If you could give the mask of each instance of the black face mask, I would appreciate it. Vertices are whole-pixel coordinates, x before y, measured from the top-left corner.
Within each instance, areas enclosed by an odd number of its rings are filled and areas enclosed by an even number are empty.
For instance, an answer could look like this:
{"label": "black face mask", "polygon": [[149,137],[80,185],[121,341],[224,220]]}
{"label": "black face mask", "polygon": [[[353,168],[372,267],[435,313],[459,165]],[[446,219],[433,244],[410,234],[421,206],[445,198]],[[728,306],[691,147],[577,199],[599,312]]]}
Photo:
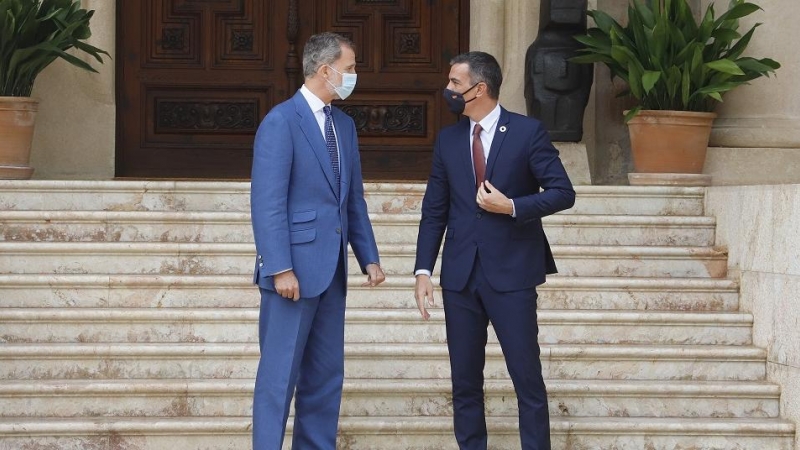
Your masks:
{"label": "black face mask", "polygon": [[450,111],[456,114],[462,114],[464,110],[467,103],[472,101],[478,97],[474,97],[466,102],[463,95],[467,93],[477,86],[480,83],[477,83],[468,89],[463,93],[458,93],[449,89],[444,89],[443,94],[445,100]]}

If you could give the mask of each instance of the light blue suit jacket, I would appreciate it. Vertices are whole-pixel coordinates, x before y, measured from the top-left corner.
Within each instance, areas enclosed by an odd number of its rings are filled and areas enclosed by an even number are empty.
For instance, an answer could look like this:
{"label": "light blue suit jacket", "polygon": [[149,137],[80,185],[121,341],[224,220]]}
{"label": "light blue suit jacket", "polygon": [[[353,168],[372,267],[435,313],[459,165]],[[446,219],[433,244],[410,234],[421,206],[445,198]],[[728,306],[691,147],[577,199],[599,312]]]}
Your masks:
{"label": "light blue suit jacket", "polygon": [[292,268],[298,279],[302,298],[319,296],[330,285],[342,252],[347,252],[347,244],[351,245],[363,272],[367,264],[379,262],[378,252],[363,193],[363,181],[354,120],[337,108],[331,110],[338,141],[341,184],[338,191],[330,159],[320,127],[303,95],[298,91],[292,98],[274,107],[263,120],[256,134],[251,186],[251,214],[257,253],[254,282],[264,289],[274,290],[273,274]]}

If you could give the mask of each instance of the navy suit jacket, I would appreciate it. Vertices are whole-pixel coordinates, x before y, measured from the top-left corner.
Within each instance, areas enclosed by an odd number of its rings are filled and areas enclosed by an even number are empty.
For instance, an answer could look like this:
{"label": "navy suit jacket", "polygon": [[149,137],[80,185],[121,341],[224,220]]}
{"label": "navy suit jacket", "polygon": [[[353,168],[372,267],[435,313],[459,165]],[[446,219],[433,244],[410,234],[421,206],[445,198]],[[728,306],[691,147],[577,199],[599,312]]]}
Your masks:
{"label": "navy suit jacket", "polygon": [[466,118],[440,131],[435,145],[432,168],[423,202],[418,238],[415,271],[421,269],[433,270],[443,235],[445,239],[440,283],[443,289],[459,291],[465,288],[477,254],[490,284],[496,291],[505,292],[527,289],[543,283],[547,273],[556,273],[556,266],[540,218],[573,207],[575,192],[555,148],[540,121],[501,109],[486,167],[486,179],[515,203],[516,217],[488,212],[478,207],[470,143],[470,121]]}
{"label": "navy suit jacket", "polygon": [[264,289],[274,290],[273,274],[292,268],[298,279],[301,298],[317,297],[329,287],[343,251],[346,256],[348,242],[351,246],[364,273],[366,264],[379,262],[377,248],[365,201],[356,130],[353,120],[338,108],[331,109],[338,142],[341,183],[337,188],[331,162],[320,127],[303,95],[298,91],[292,98],[274,107],[262,121],[255,138],[251,188],[251,216],[257,253],[254,282]]}

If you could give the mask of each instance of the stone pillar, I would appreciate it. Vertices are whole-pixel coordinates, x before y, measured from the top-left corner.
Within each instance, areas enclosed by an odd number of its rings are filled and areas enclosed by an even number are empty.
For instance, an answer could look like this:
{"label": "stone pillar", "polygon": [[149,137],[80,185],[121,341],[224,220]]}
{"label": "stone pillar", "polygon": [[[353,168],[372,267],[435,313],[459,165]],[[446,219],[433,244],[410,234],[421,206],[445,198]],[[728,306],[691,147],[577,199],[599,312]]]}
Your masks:
{"label": "stone pillar", "polygon": [[[782,66],[776,73],[775,77],[757,79],[726,94],[723,103],[715,110],[719,115],[713,129],[705,172],[713,175],[713,184],[753,184],[800,183],[800,174],[796,169],[800,164],[800,56],[796,49],[796,43],[800,37],[800,30],[796,25],[796,19],[800,14],[800,3],[795,0],[755,0],[763,9],[741,20],[740,31],[744,34],[754,23],[763,23],[758,28],[745,54],[758,58],[767,57],[777,60]],[[728,0],[700,0],[703,8],[713,2],[718,15],[727,9]]]}
{"label": "stone pillar", "polygon": [[[30,164],[36,169],[32,177],[42,179],[106,179],[114,177],[115,133],[115,59],[105,57],[103,65],[82,54],[75,54],[91,64],[101,73],[95,74],[77,68],[59,59],[42,72],[35,82],[33,96],[39,98],[41,102],[35,130]],[[82,0],[82,7],[96,11],[90,23],[92,37],[88,40],[90,44],[105,50],[114,58],[116,42],[115,37],[116,11],[115,2],[106,0]]]}
{"label": "stone pillar", "polygon": [[[593,183],[605,185],[623,185],[628,183],[628,173],[632,171],[632,161],[628,131],[623,119],[623,111],[635,105],[635,100],[628,98],[616,98],[617,93],[624,90],[624,82],[618,79],[612,82],[608,68],[602,64],[595,64],[593,103],[591,100],[586,115],[593,118],[594,139],[590,141],[588,156]],[[600,9],[624,24],[628,3],[617,0],[596,0],[594,5],[590,1],[588,9]],[[585,123],[585,132],[591,132]],[[589,27],[595,26],[590,20]]]}

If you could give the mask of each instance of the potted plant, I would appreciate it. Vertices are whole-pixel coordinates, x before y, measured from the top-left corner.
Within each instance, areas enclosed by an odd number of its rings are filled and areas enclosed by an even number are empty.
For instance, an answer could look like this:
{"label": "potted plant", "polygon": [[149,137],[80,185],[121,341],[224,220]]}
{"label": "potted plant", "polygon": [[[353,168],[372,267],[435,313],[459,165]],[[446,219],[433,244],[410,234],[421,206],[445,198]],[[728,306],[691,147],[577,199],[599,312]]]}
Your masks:
{"label": "potted plant", "polygon": [[83,42],[91,36],[89,22],[94,13],[81,8],[79,0],[0,0],[0,178],[13,179],[26,179],[31,177],[33,170],[29,165],[35,115],[38,109],[38,100],[30,97],[36,76],[58,57],[87,71],[97,72],[92,66],[67,51],[73,47],[92,56],[99,62],[103,62],[100,55],[109,53]]}
{"label": "potted plant", "polygon": [[647,4],[634,0],[628,7],[627,22],[625,28],[606,13],[595,10],[588,13],[597,25],[587,30],[587,34],[575,37],[586,47],[580,50],[583,54],[571,60],[578,63],[604,63],[610,70],[612,78],[619,77],[627,83],[628,89],[620,95],[630,94],[638,100],[639,106],[624,113],[629,128],[635,172],[702,174],[713,119],[717,116],[713,111],[726,92],[761,76],[768,76],[781,66],[774,60],[742,56],[759,24],[754,25],[743,35],[739,33],[739,19],[759,10],[759,6],[743,0],[732,0],[727,10],[717,18],[712,2],[698,22],[686,0],[652,0]]}

